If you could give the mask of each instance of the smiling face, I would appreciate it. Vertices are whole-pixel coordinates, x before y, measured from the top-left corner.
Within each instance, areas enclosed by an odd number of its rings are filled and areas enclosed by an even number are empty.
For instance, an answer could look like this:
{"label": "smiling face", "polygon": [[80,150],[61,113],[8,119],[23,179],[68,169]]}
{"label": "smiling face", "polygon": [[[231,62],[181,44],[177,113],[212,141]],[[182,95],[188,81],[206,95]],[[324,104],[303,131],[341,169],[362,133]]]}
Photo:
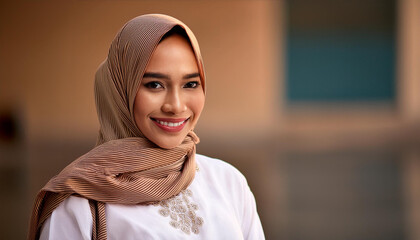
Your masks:
{"label": "smiling face", "polygon": [[136,124],[145,137],[146,137],[160,147],[168,149],[173,148],[181,144],[190,130],[195,126],[202,111],[205,99],[196,59],[190,43],[182,36],[176,34],[168,37],[159,43],[154,52],[149,62],[136,96],[134,106],[134,115]]}

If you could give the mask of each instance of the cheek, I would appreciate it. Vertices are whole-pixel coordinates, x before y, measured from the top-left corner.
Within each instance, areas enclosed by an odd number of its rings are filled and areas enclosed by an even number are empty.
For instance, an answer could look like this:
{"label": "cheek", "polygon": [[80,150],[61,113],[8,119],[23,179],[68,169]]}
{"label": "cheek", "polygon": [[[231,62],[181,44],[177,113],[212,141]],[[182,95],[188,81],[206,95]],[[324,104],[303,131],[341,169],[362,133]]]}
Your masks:
{"label": "cheek", "polygon": [[197,120],[201,113],[203,109],[205,101],[205,98],[204,93],[200,92],[202,93],[197,94],[191,99],[190,104],[191,107],[190,107],[195,116],[195,120]]}
{"label": "cheek", "polygon": [[156,103],[148,94],[142,93],[141,94],[140,90],[136,97],[134,109],[135,120],[138,127],[142,132],[141,125],[145,123],[146,119],[151,112],[153,112],[154,106],[155,108]]}

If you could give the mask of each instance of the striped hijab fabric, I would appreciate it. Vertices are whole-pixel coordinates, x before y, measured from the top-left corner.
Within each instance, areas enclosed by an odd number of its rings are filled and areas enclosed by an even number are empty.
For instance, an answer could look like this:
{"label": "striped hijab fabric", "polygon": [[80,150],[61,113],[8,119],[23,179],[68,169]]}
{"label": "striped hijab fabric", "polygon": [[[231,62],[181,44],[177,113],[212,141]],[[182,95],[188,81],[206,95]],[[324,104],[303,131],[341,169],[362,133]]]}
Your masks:
{"label": "striped hijab fabric", "polygon": [[99,66],[95,78],[95,98],[100,127],[99,134],[96,147],[70,164],[48,182],[37,195],[32,214],[28,239],[38,239],[43,222],[49,217],[57,206],[71,195],[81,196],[89,200],[93,220],[92,239],[106,239],[105,204],[147,204],[170,198],[188,187],[194,178],[196,166],[195,159],[195,145],[200,141],[192,130],[180,145],[171,149],[162,149],[144,137],[135,123],[134,116],[134,100],[143,75],[154,50],[163,36],[176,26],[180,27],[185,30],[196,56],[203,89],[205,85],[205,78],[203,65],[197,40],[189,28],[177,19],[162,14],[150,14],[137,17],[127,22],[117,34],[111,45],[107,59]]}

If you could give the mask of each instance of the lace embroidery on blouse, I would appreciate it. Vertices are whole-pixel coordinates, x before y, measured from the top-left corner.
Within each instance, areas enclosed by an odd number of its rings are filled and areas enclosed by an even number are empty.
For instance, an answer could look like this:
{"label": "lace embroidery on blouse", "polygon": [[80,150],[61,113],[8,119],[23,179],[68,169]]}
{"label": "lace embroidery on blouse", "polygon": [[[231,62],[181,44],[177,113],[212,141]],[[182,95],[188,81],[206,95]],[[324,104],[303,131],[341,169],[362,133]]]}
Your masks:
{"label": "lace embroidery on blouse", "polygon": [[196,211],[198,210],[198,205],[190,201],[189,199],[192,195],[192,190],[187,189],[180,192],[180,194],[168,199],[160,201],[160,202],[156,204],[162,208],[158,209],[160,214],[166,217],[170,216],[170,225],[175,228],[182,230],[184,233],[189,234],[192,232],[195,234],[199,234],[199,227],[203,225],[204,221],[203,221],[202,217],[196,215]]}

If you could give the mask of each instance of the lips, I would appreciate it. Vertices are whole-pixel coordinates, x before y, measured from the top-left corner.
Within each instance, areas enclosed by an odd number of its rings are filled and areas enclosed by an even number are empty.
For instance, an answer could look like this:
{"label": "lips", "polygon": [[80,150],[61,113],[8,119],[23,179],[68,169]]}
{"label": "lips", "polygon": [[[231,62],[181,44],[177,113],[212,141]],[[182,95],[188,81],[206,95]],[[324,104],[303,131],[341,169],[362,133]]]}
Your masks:
{"label": "lips", "polygon": [[190,119],[188,118],[151,118],[152,121],[160,128],[168,132],[178,132],[182,130],[186,124],[186,122]]}

